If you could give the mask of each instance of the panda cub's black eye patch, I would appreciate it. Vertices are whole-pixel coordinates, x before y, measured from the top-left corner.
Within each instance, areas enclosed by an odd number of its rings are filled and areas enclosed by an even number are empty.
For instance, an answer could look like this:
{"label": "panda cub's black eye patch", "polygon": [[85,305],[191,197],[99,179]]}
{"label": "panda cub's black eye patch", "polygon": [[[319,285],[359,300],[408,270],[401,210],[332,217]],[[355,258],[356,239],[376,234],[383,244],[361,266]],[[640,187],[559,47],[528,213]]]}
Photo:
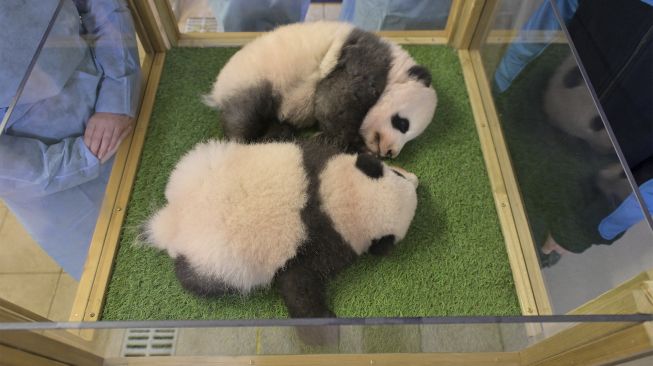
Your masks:
{"label": "panda cub's black eye patch", "polygon": [[404,175],[397,171],[393,169],[391,170],[397,175],[405,179],[406,179]]}
{"label": "panda cub's black eye patch", "polygon": [[397,114],[396,114],[392,116],[391,122],[393,127],[402,133],[406,133],[408,130],[410,125],[408,119],[401,117]]}

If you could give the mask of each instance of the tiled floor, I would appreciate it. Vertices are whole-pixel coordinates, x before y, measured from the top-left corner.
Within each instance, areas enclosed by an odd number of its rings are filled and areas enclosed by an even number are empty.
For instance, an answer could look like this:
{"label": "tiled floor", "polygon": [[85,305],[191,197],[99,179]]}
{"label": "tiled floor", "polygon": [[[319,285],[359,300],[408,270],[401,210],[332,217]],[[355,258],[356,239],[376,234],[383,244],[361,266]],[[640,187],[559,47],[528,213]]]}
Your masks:
{"label": "tiled floor", "polygon": [[64,321],[68,319],[77,287],[77,282],[60,268],[31,238],[22,226],[0,200],[0,297],[40,315],[56,321]]}

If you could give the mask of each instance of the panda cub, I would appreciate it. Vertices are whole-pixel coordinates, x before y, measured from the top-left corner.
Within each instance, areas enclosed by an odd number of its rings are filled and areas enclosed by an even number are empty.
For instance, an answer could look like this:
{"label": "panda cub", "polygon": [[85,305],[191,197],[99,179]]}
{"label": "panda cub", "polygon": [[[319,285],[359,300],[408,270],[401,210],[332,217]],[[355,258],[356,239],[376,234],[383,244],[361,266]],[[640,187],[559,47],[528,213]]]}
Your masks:
{"label": "panda cub", "polygon": [[431,85],[431,75],[425,67],[416,64],[407,52],[397,45],[343,22],[311,22],[283,26],[256,39],[234,54],[218,75],[211,92],[204,97],[205,104],[220,109],[225,137],[251,142],[266,139],[282,139],[292,135],[295,129],[317,125],[324,135],[337,140],[350,151],[369,151],[380,157],[397,157],[405,143],[421,134],[432,120],[437,102],[436,94]]}
{"label": "panda cub", "polygon": [[187,291],[202,296],[217,296],[233,293],[246,294],[252,290],[275,282],[286,304],[291,317],[334,317],[327,305],[325,290],[327,280],[350,264],[362,253],[384,254],[405,235],[413,218],[417,204],[416,191],[418,181],[415,175],[398,168],[390,167],[368,154],[355,155],[342,153],[333,145],[316,138],[301,142],[274,142],[255,144],[220,141],[201,143],[181,159],[171,174],[165,193],[167,204],[153,215],[144,225],[144,240],[165,251],[175,260],[176,276]]}

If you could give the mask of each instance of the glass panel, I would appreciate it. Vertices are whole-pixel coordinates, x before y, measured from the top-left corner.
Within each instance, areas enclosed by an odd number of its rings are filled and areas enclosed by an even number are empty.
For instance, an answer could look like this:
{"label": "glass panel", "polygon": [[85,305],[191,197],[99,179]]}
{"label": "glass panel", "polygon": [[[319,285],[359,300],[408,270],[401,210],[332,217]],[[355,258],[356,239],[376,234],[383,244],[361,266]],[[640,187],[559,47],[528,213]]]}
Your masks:
{"label": "glass panel", "polygon": [[[637,93],[651,96],[652,83],[629,82],[622,74],[632,72],[628,65],[603,84],[614,82],[625,87],[601,92],[600,104],[608,116],[607,122],[601,118],[595,100],[552,8],[548,1],[500,1],[493,25],[481,50],[483,66],[492,90],[492,94],[520,188],[549,295],[556,314],[568,312],[641,272],[651,268],[653,261],[653,234],[626,176],[632,172],[643,196],[652,202],[653,121],[649,102],[644,106],[621,102]],[[562,18],[572,23],[585,15],[575,1],[555,1]],[[609,136],[610,129],[623,132],[617,140],[627,158],[628,165],[623,167]],[[600,23],[614,31],[627,26],[619,21]],[[632,51],[633,66],[650,56]],[[621,125],[633,115],[638,123]],[[650,45],[640,33],[633,38]],[[651,77],[649,61],[645,75]]]}
{"label": "glass panel", "polygon": [[59,340],[74,339],[70,332],[86,332],[85,348],[105,358],[123,357],[176,356],[229,356],[335,354],[432,353],[452,353],[463,354],[492,352],[492,357],[499,357],[498,353],[519,352],[556,336],[542,331],[545,327],[566,328],[565,341],[557,343],[551,355],[562,352],[565,344],[570,348],[634,325],[653,319],[650,315],[607,317],[522,317],[439,318],[376,320],[373,325],[362,319],[339,319],[329,325],[322,319],[226,322],[222,321],[203,321],[59,323],[0,323],[0,339],[16,339],[28,332],[46,330],[43,334]]}
{"label": "glass panel", "polygon": [[[111,170],[116,150],[132,128],[140,96],[140,65],[131,14],[123,2],[111,2],[105,7],[97,2],[49,1],[46,5],[40,0],[20,1],[9,0],[0,2],[0,17],[9,21],[16,19],[6,30],[12,33],[5,38],[10,48],[34,50],[43,41],[13,110],[8,114],[6,127],[0,137],[0,261],[0,297],[44,317],[59,321],[68,319]],[[18,66],[30,64],[31,52],[4,53],[0,61],[0,78],[13,86],[23,75],[14,71]]]}
{"label": "glass panel", "polygon": [[298,0],[169,0],[181,32],[223,32],[268,31],[280,25],[301,22],[309,22],[325,20],[332,21],[348,21],[360,28],[371,31],[388,30],[443,30],[446,25],[452,0],[384,0],[380,1],[368,0],[324,0],[320,1]]}

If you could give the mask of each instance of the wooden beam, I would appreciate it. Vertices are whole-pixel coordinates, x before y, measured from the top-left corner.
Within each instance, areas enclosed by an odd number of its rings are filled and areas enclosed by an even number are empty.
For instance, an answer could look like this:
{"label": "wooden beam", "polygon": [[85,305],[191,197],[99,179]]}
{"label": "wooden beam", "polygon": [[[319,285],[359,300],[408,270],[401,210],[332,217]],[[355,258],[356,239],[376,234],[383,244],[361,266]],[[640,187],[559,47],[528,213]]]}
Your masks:
{"label": "wooden beam", "polygon": [[156,9],[160,23],[160,30],[164,32],[167,39],[171,47],[175,47],[180,37],[180,32],[177,23],[176,17],[173,11],[169,0],[154,0],[153,5]]}
{"label": "wooden beam", "polygon": [[483,105],[488,120],[488,126],[494,145],[496,155],[499,163],[499,167],[504,183],[508,201],[506,205],[510,205],[513,219],[517,232],[518,240],[506,244],[511,246],[507,249],[512,252],[516,267],[512,269],[514,277],[517,268],[517,275],[522,276],[524,281],[523,285],[526,286],[526,280],[530,283],[535,303],[528,306],[535,306],[530,312],[528,307],[524,314],[552,315],[552,309],[540,267],[536,246],[531,231],[523,201],[515,173],[491,91],[489,79],[486,75],[479,51],[470,49],[469,54]]}
{"label": "wooden beam", "polygon": [[143,1],[141,0],[129,0],[131,5],[132,11],[137,15],[138,21],[137,29],[140,29],[143,34],[145,34],[149,41],[152,52],[164,52],[170,48],[170,44],[162,28],[161,22],[154,6],[150,3],[152,0]]}
{"label": "wooden beam", "polygon": [[447,40],[447,44],[450,44],[452,37],[457,30],[460,19],[464,1],[462,0],[452,0],[450,10],[447,18],[447,22],[444,30]]}
{"label": "wooden beam", "polygon": [[470,50],[478,50],[486,42],[487,36],[493,26],[495,18],[495,14],[499,5],[499,0],[486,0],[481,11],[480,16],[477,21],[469,47]]}
{"label": "wooden beam", "polygon": [[653,351],[653,323],[647,321],[646,323],[638,324],[601,338],[557,355],[535,362],[524,361],[523,365],[534,366],[584,365],[603,365],[617,362],[646,353]]}
{"label": "wooden beam", "polygon": [[516,41],[519,36],[520,38],[519,43],[545,43],[568,44],[568,41],[563,31],[523,30],[519,30],[515,29],[507,30],[502,29],[500,30],[490,30],[486,38],[485,43],[492,44],[507,44]]}
{"label": "wooden beam", "polygon": [[155,51],[149,36],[147,33],[143,20],[138,11],[134,3],[134,0],[127,0],[128,6],[132,15],[134,23],[135,30],[138,36],[142,46],[145,52],[149,54],[154,53]]}
{"label": "wooden beam", "polygon": [[106,358],[105,366],[142,365],[237,365],[278,366],[311,365],[317,366],[324,365],[338,365],[342,366],[367,365],[381,366],[386,365],[412,365],[416,366],[425,365],[468,365],[487,366],[491,365],[512,366],[520,365],[519,355],[515,352],[498,352],[494,353],[433,353],[411,354],[361,354],[285,355],[253,356],[237,356],[233,357],[217,356],[157,357],[135,358]]}
{"label": "wooden beam", "polygon": [[[222,32],[218,33],[185,33],[181,34],[178,42],[178,47],[226,47],[241,46],[251,41],[262,34],[264,32]],[[376,32],[377,35],[400,44],[446,44],[448,41],[444,30],[437,31],[384,31]]]}
{"label": "wooden beam", "polygon": [[[38,331],[9,331],[5,330],[0,332],[0,345],[6,347],[20,350],[26,352],[64,364],[77,365],[103,365],[103,358],[87,344],[83,343],[79,338],[63,341],[51,336],[47,332],[43,334]],[[0,351],[0,364],[3,364],[5,355]],[[56,331],[61,335],[66,331]]]}
{"label": "wooden beam", "polygon": [[[528,348],[522,352],[522,359],[526,365],[535,364],[543,360],[556,359],[560,355],[573,349],[582,347],[590,342],[597,342],[613,334],[633,326],[633,323],[619,322],[608,322],[604,323],[583,323],[571,326],[542,341]],[[653,314],[653,303],[646,293],[642,285],[646,285],[652,272],[648,271],[637,276],[572,312],[574,314],[581,314],[585,315],[594,314]]]}
{"label": "wooden beam", "polygon": [[9,322],[24,322],[28,321],[37,322],[47,322],[51,321],[46,318],[20,306],[10,302],[4,299],[0,298],[0,323]]}
{"label": "wooden beam", "polygon": [[476,31],[479,20],[486,1],[487,0],[470,0],[464,2],[460,11],[459,19],[449,38],[449,45],[458,49],[469,49],[475,31]]}
{"label": "wooden beam", "polygon": [[[518,225],[527,226],[521,231],[528,230],[527,223],[523,219],[521,223],[515,218],[525,215],[521,199],[516,189],[516,183],[511,164],[507,157],[507,148],[498,125],[498,118],[495,110],[486,108],[482,93],[486,93],[485,98],[492,98],[489,94],[489,87],[484,88],[480,87],[485,81],[478,78],[478,74],[472,63],[472,56],[468,50],[459,50],[459,56],[468,93],[485,162],[499,220],[504,238],[518,298],[523,315],[547,315],[551,312],[532,241],[520,234]],[[527,265],[528,261],[533,262],[531,268]],[[525,258],[528,254],[532,258]]]}
{"label": "wooden beam", "polygon": [[2,359],[0,362],[3,366],[23,366],[27,365],[32,366],[65,366],[65,364],[29,353],[15,348],[0,345],[0,355],[2,355]]}
{"label": "wooden beam", "polygon": [[[633,312],[627,312],[619,311],[619,309],[605,309],[605,304],[608,304],[612,302],[616,299],[622,298],[626,293],[630,293],[635,290],[642,290],[642,295],[648,298],[648,291],[645,291],[643,287],[646,286],[647,282],[653,280],[653,269],[643,272],[624,282],[613,289],[569,312],[569,314],[575,315],[594,314],[628,314]],[[649,299],[649,300],[653,305],[653,299]],[[612,311],[609,313],[604,313],[608,310]]]}
{"label": "wooden beam", "polygon": [[148,80],[135,128],[131,135],[123,144],[117,152],[112,173],[107,188],[107,192],[100,213],[83,272],[73,305],[70,321],[94,321],[98,319],[103,303],[105,294],[118,244],[119,235],[125,212],[125,208],[132,188],[147,128],[153,107],[156,92],[163,68],[165,53],[157,53],[152,59]]}

